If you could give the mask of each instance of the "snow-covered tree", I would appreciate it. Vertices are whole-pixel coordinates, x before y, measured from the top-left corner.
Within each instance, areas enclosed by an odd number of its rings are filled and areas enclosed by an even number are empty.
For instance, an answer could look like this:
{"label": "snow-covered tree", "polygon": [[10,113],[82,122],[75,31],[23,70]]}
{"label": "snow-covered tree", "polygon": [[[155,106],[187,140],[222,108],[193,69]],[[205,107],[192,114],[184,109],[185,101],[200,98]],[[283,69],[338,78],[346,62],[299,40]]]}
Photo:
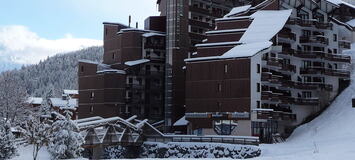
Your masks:
{"label": "snow-covered tree", "polygon": [[80,134],[79,128],[75,122],[71,120],[72,113],[69,108],[64,111],[64,113],[65,117],[58,117],[59,119],[53,123],[53,136],[50,143],[49,144],[48,150],[50,153],[53,159],[70,159],[80,157],[83,150],[84,150],[81,146],[84,142],[83,138]]}
{"label": "snow-covered tree", "polygon": [[27,92],[24,86],[23,87],[23,83],[14,73],[10,72],[4,72],[0,77],[0,118],[6,122],[7,123],[15,123],[15,121],[19,121],[23,120],[24,117],[27,110],[25,107],[29,105],[26,103],[27,97]]}
{"label": "snow-covered tree", "polygon": [[28,144],[33,145],[33,159],[36,160],[38,155],[38,153],[43,146],[47,145],[50,140],[51,134],[51,125],[44,121],[41,121],[40,117],[41,116],[33,114],[35,115],[30,115],[26,121],[25,120],[24,129],[25,130],[24,134],[27,140]]}
{"label": "snow-covered tree", "polygon": [[9,159],[16,155],[17,152],[15,143],[14,142],[15,139],[11,132],[10,125],[7,123],[3,121],[0,121],[0,159]]}

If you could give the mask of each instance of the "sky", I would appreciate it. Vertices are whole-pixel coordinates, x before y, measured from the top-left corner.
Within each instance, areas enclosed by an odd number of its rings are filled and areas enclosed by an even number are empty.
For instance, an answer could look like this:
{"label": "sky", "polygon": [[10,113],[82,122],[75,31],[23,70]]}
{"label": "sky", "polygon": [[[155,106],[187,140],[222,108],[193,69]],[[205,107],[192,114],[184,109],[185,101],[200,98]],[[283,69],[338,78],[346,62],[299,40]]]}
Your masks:
{"label": "sky", "polygon": [[132,22],[135,27],[135,22],[139,22],[139,28],[143,28],[144,19],[151,15],[152,16],[159,15],[156,4],[156,0],[0,0],[0,63],[9,62],[23,64],[33,64],[50,56],[60,53],[72,51],[92,46],[102,45],[103,29],[102,22],[119,22],[124,24],[128,24],[128,16],[132,14]]}

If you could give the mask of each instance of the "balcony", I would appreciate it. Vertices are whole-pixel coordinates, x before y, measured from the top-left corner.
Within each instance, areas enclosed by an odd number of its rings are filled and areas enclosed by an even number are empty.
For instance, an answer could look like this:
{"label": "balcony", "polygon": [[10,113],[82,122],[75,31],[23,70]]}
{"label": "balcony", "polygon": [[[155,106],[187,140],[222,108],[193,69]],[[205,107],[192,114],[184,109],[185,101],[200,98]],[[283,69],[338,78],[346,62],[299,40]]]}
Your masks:
{"label": "balcony", "polygon": [[134,89],[139,90],[144,89],[144,85],[140,84],[135,84],[129,83],[127,84],[126,85],[126,89]]}
{"label": "balcony", "polygon": [[157,49],[164,50],[165,48],[165,43],[145,43],[144,45],[144,49]]}
{"label": "balcony", "polygon": [[324,57],[324,59],[331,61],[335,61],[340,62],[350,63],[351,61],[351,57],[349,56],[343,55],[329,54],[325,54]]}
{"label": "balcony", "polygon": [[206,15],[211,15],[210,11],[206,9],[197,7],[198,6],[189,6],[189,8],[190,12],[194,12],[199,13]]}
{"label": "balcony", "polygon": [[317,56],[318,54],[313,52],[303,51],[295,51],[293,55],[296,57],[303,58],[311,58],[312,59],[317,58]]}
{"label": "balcony", "polygon": [[271,91],[262,91],[261,96],[261,100],[268,100],[272,101],[276,102],[274,101],[279,101],[279,97],[283,95],[282,93],[275,93]]}
{"label": "balcony", "polygon": [[290,20],[286,23],[289,24],[294,25],[298,25],[304,27],[309,27],[314,26],[319,29],[332,29],[332,24],[330,23],[319,22],[315,19],[306,19],[294,18],[290,18]]}
{"label": "balcony", "polygon": [[329,43],[329,42],[328,38],[325,37],[321,35],[317,35],[313,36],[301,36],[300,39],[300,43],[312,43],[324,45],[328,45]]}
{"label": "balcony", "polygon": [[296,34],[292,33],[291,30],[283,30],[285,29],[281,30],[278,34],[278,38],[279,36],[280,40],[285,39],[295,41],[296,39]]}
{"label": "balcony", "polygon": [[265,119],[282,120],[288,120],[292,121],[296,120],[296,115],[289,112],[277,111],[273,109],[254,109],[256,110],[252,110],[257,113],[257,118],[260,119]]}
{"label": "balcony", "polygon": [[199,21],[197,20],[189,19],[189,24],[192,25],[198,26],[204,28],[210,29],[214,29],[214,26],[206,22]]}
{"label": "balcony", "polygon": [[275,84],[281,84],[283,79],[283,77],[278,75],[274,75],[270,72],[262,72],[261,81],[267,82]]}
{"label": "balcony", "polygon": [[281,71],[296,72],[296,66],[295,65],[287,64],[282,64]]}
{"label": "balcony", "polygon": [[339,42],[338,43],[341,48],[347,49],[351,49],[351,42],[346,40],[339,40]]}
{"label": "balcony", "polygon": [[350,77],[350,72],[346,70],[342,70],[326,68],[322,67],[307,67],[305,68],[301,68],[300,70],[300,74],[322,74],[330,76],[341,77]]}
{"label": "balcony", "polygon": [[294,104],[299,105],[318,105],[319,103],[319,99],[317,98],[294,98]]}

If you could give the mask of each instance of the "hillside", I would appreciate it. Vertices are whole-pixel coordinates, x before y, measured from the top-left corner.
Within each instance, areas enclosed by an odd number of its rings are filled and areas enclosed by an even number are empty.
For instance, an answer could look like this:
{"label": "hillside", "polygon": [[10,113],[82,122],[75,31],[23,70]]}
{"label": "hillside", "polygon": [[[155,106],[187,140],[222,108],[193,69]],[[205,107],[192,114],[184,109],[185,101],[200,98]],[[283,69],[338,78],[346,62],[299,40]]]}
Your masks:
{"label": "hillside", "polygon": [[28,95],[42,97],[48,90],[52,89],[54,96],[60,96],[63,89],[77,89],[77,65],[79,59],[85,59],[95,61],[102,61],[103,49],[102,47],[91,47],[84,49],[80,50],[63,54],[59,54],[55,56],[46,59],[37,64],[23,67],[21,69],[10,71],[20,78],[25,85],[28,91]]}

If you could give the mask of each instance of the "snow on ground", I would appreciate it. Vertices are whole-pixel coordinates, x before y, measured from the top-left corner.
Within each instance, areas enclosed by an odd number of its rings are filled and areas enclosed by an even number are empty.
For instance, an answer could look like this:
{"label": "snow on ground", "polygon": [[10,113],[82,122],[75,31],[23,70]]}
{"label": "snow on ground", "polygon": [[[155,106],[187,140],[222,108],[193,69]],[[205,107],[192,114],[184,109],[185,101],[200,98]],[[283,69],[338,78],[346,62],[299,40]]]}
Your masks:
{"label": "snow on ground", "polygon": [[[19,146],[18,148],[18,152],[19,156],[13,158],[12,160],[24,160],[33,159],[32,153],[33,149],[33,147],[34,146],[30,145],[25,147],[23,146]],[[41,149],[38,154],[37,160],[49,160],[51,158],[50,155],[45,147],[41,148]]]}
{"label": "snow on ground", "polygon": [[260,146],[262,150],[261,156],[252,160],[309,160],[307,159],[316,160],[333,160],[337,159],[346,160],[355,159],[355,108],[352,108],[352,99],[355,95],[355,67],[354,62],[355,58],[353,50],[352,55],[353,63],[352,70],[351,85],[340,94],[334,101],[329,108],[318,117],[312,121],[297,128],[291,136],[284,143],[276,144],[261,144]]}

